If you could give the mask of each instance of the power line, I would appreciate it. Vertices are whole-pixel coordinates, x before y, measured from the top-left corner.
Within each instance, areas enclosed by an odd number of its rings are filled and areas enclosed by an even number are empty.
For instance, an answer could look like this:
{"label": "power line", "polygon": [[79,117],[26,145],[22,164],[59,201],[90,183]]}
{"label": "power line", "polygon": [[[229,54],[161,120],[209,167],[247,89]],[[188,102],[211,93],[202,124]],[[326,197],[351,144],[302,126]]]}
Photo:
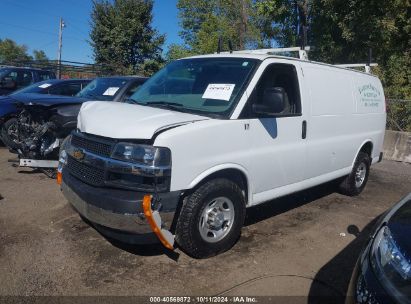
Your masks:
{"label": "power line", "polygon": [[13,27],[18,28],[29,31],[36,32],[49,35],[57,36],[57,33],[50,32],[36,29],[26,27],[18,25],[12,24],[7,23],[0,21],[0,24]]}
{"label": "power line", "polygon": [[51,41],[47,43],[43,44],[37,46],[37,48],[41,49],[48,46],[52,44],[55,44],[55,40]]}
{"label": "power line", "polygon": [[[57,19],[61,18],[60,17],[56,15],[48,13],[45,13],[41,11],[33,11],[33,7],[30,7],[30,8],[24,5],[18,3],[12,2],[9,1],[11,0],[3,0],[1,1],[6,1],[6,3],[15,7],[23,9],[27,11],[30,11],[31,14],[35,14],[50,17],[54,17]],[[78,20],[73,18],[69,18],[78,23],[88,24],[87,23],[87,22],[83,20],[83,21]]]}
{"label": "power line", "polygon": [[[47,35],[58,36],[58,33],[56,33],[40,30],[26,27],[18,25],[12,24],[7,23],[0,21],[0,24],[17,28],[28,31],[41,33]],[[87,40],[85,39],[81,39],[76,37],[70,36],[65,36],[66,40],[67,39],[75,40],[83,42],[87,42]]]}
{"label": "power line", "polygon": [[[79,5],[79,4],[84,8],[88,10],[92,9],[90,8],[92,7],[86,7],[84,4],[83,6],[84,2],[83,0],[79,1],[70,1],[72,0],[68,1],[71,2],[75,5]],[[66,4],[67,2],[67,0],[59,0],[62,2]]]}
{"label": "power line", "polygon": [[66,18],[65,16],[65,20],[66,20],[70,21],[67,23],[68,27],[73,29],[77,31],[79,33],[83,35],[89,36],[88,35],[90,34],[86,33],[83,29],[81,29],[75,25],[75,22],[70,22],[73,21],[71,18]]}

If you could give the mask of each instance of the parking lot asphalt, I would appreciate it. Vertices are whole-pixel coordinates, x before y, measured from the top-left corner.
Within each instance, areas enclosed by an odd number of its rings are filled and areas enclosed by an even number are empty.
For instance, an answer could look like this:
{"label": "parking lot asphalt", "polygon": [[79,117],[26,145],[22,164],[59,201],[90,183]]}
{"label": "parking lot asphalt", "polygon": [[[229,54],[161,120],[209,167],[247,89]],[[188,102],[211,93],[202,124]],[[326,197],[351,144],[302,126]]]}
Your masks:
{"label": "parking lot asphalt", "polygon": [[355,262],[377,217],[411,190],[411,164],[385,161],[372,167],[368,184],[364,192],[358,197],[346,197],[335,192],[335,183],[330,183],[275,200],[254,208],[248,209],[246,223],[241,238],[231,250],[219,256],[203,260],[192,259],[177,249],[175,254],[170,254],[160,246],[129,246],[109,241],[86,223],[72,210],[62,195],[55,181],[38,171],[12,167],[8,159],[15,157],[4,148],[0,148],[0,296],[9,295],[101,295],[152,295],[203,295],[248,295],[299,296],[309,303],[314,296],[323,295],[336,296],[345,294]]}

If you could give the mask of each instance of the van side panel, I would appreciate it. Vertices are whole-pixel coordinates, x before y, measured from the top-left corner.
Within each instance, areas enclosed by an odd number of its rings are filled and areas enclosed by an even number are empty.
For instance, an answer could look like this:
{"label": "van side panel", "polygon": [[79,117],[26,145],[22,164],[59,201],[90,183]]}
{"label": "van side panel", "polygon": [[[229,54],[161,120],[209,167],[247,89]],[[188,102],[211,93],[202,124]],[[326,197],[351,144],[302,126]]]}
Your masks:
{"label": "van side panel", "polygon": [[375,77],[361,73],[325,66],[306,63],[303,68],[306,81],[307,93],[311,102],[311,111],[307,128],[307,178],[317,177],[331,172],[352,166],[356,156],[362,145],[369,140],[373,145],[372,157],[378,156],[381,150],[385,126],[384,96],[380,81]]}
{"label": "van side panel", "polygon": [[378,160],[380,152],[382,152],[386,123],[385,98],[382,85],[378,78],[358,73],[358,74],[353,77],[355,108],[355,113],[352,118],[360,125],[360,132],[364,134],[364,135],[368,133],[370,138],[372,138],[373,147],[372,156],[374,161]]}
{"label": "van side panel", "polygon": [[[302,72],[300,82],[303,112],[301,119],[307,119],[307,137],[305,141],[306,157],[300,166],[287,166],[288,170],[294,170],[285,174],[280,165],[272,169],[266,160],[259,157],[258,141],[263,139],[249,131],[256,128],[251,119],[240,120],[236,119],[224,120],[212,119],[189,124],[163,132],[156,137],[155,145],[171,148],[172,154],[172,168],[171,191],[189,189],[194,187],[205,177],[219,170],[231,168],[242,172],[247,178],[249,199],[248,204],[250,206],[314,186],[345,175],[349,173],[360,148],[369,140],[373,145],[372,157],[376,160],[382,148],[386,118],[383,89],[379,80],[373,76],[337,68],[308,63],[301,63]],[[291,142],[279,142],[277,137],[272,139],[272,155],[272,164],[285,163],[293,159],[292,154],[281,153],[283,143],[292,147]],[[284,128],[279,123],[277,131],[293,139],[301,138],[301,128],[300,123],[296,134],[291,133],[289,125],[295,117],[277,118],[278,122],[284,122]],[[275,187],[262,187],[258,180],[269,171],[277,173]],[[298,172],[304,175],[302,179],[293,179],[289,177]],[[256,162],[260,162],[257,170],[253,170],[256,166]],[[255,83],[251,82],[250,90]]]}

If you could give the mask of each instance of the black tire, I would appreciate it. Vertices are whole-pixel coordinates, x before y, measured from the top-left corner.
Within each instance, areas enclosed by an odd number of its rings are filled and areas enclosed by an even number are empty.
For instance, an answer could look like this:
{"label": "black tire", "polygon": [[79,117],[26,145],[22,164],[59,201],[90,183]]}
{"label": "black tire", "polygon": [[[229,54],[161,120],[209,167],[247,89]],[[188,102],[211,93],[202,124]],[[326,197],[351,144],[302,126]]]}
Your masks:
{"label": "black tire", "polygon": [[10,129],[14,127],[15,128],[17,128],[18,123],[16,118],[11,118],[4,123],[1,128],[1,139],[5,145],[9,148],[13,150],[17,150],[18,149],[18,145],[9,134]]}
{"label": "black tire", "polygon": [[[366,183],[367,183],[370,170],[371,160],[368,154],[363,152],[359,152],[351,172],[348,176],[346,176],[339,186],[340,193],[346,195],[350,196],[354,196],[358,195],[362,192],[365,187]],[[365,175],[363,179],[359,178],[358,173],[361,167],[365,169]],[[362,180],[362,182],[359,181]]]}
{"label": "black tire", "polygon": [[[209,181],[203,184],[192,193],[184,198],[180,213],[177,221],[176,230],[176,241],[180,248],[189,255],[195,258],[205,258],[213,256],[228,250],[234,245],[241,235],[241,229],[244,223],[246,202],[241,189],[237,184],[227,179],[220,178]],[[200,232],[200,222],[204,221],[203,212],[217,198],[227,198],[232,204],[234,211],[234,218],[229,226],[230,227],[220,240],[214,242],[210,242],[204,239]]]}

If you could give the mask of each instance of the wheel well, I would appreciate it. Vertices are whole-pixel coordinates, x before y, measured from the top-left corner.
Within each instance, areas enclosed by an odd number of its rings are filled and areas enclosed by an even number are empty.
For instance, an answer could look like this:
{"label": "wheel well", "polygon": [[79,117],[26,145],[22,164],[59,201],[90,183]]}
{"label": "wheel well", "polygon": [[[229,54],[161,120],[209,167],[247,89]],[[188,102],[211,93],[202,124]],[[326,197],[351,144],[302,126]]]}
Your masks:
{"label": "wheel well", "polygon": [[17,115],[12,114],[8,116],[4,116],[3,118],[1,123],[0,121],[0,126],[4,125],[7,122],[12,119],[17,119]]}
{"label": "wheel well", "polygon": [[210,180],[217,178],[225,178],[235,183],[240,187],[243,192],[244,190],[244,195],[246,202],[247,205],[248,203],[248,186],[247,179],[244,173],[241,171],[237,169],[225,169],[211,174],[202,180],[196,187],[196,188]]}
{"label": "wheel well", "polygon": [[[237,184],[243,192],[246,204],[247,206],[249,202],[248,197],[249,192],[247,179],[245,174],[241,170],[235,169],[224,169],[219,171],[218,171],[211,174],[206,177],[194,187],[185,191],[184,192],[183,196],[190,195],[188,194],[192,193],[199,187],[205,183],[213,179],[220,178],[225,178]],[[173,221],[171,225],[170,231],[174,232],[179,217],[183,202],[183,199],[181,199],[177,206],[175,215]]]}
{"label": "wheel well", "polygon": [[370,158],[372,157],[372,153],[373,145],[371,142],[368,142],[366,143],[361,147],[360,152],[362,152],[367,153],[370,157]]}

